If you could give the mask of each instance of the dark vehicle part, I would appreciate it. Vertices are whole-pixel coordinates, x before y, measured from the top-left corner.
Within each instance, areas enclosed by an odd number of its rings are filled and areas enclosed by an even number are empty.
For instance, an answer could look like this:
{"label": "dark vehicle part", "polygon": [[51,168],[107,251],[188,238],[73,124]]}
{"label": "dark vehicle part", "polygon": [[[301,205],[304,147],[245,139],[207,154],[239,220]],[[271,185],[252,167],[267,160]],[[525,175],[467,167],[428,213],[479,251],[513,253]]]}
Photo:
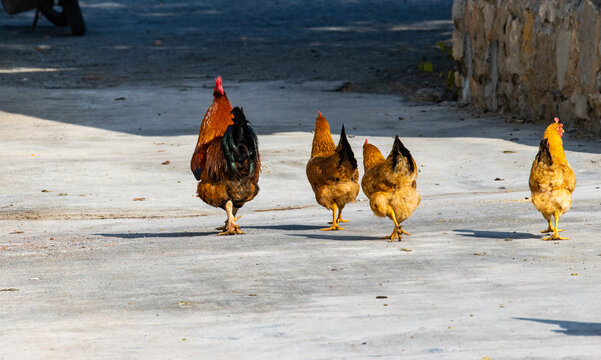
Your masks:
{"label": "dark vehicle part", "polygon": [[2,5],[4,9],[9,15],[13,15],[22,12],[34,9],[38,6],[39,0],[2,0]]}
{"label": "dark vehicle part", "polygon": [[85,35],[86,29],[82,13],[79,5],[78,0],[61,0],[59,3],[63,6],[63,11],[66,15],[67,21],[72,33],[72,35],[77,36]]}
{"label": "dark vehicle part", "polygon": [[2,0],[2,5],[6,12],[11,15],[36,8],[36,12],[33,23],[33,28],[35,31],[40,12],[53,24],[57,26],[64,27],[69,26],[74,36],[80,36],[85,34],[86,28],[79,4],[77,0],[59,0],[56,4],[54,0]]}

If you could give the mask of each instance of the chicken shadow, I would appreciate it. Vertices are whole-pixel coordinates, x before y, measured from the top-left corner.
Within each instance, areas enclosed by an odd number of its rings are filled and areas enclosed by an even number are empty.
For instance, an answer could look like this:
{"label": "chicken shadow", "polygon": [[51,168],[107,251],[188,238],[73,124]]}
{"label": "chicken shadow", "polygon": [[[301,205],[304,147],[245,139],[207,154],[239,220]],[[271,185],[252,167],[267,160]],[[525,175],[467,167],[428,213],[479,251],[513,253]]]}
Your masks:
{"label": "chicken shadow", "polygon": [[315,230],[322,228],[322,226],[313,225],[291,224],[275,224],[273,225],[249,225],[240,227],[242,230],[247,229],[258,229],[275,230],[292,231]]}
{"label": "chicken shadow", "polygon": [[217,231],[212,232],[174,232],[148,233],[150,232],[142,233],[117,233],[113,234],[109,233],[103,233],[93,234],[96,235],[106,237],[110,237],[126,239],[152,238],[171,238],[194,237],[200,237],[210,235],[217,235]]}
{"label": "chicken shadow", "polygon": [[540,319],[532,318],[525,318],[517,317],[513,319],[520,320],[529,321],[542,323],[556,325],[560,327],[560,329],[556,329],[550,330],[553,332],[567,335],[576,336],[601,336],[601,323],[585,322],[568,321],[558,320]]}
{"label": "chicken shadow", "polygon": [[341,234],[334,234],[340,232],[334,232],[328,231],[330,232],[326,232],[315,234],[286,234],[292,236],[303,237],[316,240],[323,240],[346,241],[373,241],[377,240],[382,241],[387,241],[380,237],[367,236],[349,235],[344,234],[340,233]]}
{"label": "chicken shadow", "polygon": [[536,239],[541,237],[536,234],[527,233],[519,232],[511,231],[513,232],[493,231],[482,230],[460,229],[455,229],[454,232],[461,236],[467,237],[478,238],[501,239]]}

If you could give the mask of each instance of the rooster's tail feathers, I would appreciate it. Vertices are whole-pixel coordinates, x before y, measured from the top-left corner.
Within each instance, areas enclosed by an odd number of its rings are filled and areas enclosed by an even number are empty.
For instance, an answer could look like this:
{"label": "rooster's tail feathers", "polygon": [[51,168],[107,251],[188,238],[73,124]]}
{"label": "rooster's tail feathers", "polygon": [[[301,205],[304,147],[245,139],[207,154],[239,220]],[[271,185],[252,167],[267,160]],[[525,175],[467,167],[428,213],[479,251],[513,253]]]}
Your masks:
{"label": "rooster's tail feathers", "polygon": [[235,176],[240,177],[246,174],[254,175],[259,165],[258,140],[255,132],[249,125],[241,108],[236,107],[232,110],[234,124],[228,127],[222,139],[222,150],[227,162],[230,173]]}

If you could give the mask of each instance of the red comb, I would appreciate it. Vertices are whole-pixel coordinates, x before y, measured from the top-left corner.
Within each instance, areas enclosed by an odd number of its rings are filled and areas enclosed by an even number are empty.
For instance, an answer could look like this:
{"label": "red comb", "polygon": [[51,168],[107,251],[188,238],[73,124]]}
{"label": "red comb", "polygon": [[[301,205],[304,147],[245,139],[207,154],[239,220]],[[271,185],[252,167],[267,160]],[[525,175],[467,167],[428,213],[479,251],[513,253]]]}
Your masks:
{"label": "red comb", "polygon": [[215,86],[217,87],[222,86],[222,79],[220,75],[218,75],[215,79]]}
{"label": "red comb", "polygon": [[368,139],[365,139],[365,141],[364,145],[367,144],[368,144]]}
{"label": "red comb", "polygon": [[554,119],[555,123],[559,123],[559,121],[560,121],[558,117],[555,117]]}
{"label": "red comb", "polygon": [[322,117],[322,114],[319,110],[318,112],[318,116],[321,117]]}

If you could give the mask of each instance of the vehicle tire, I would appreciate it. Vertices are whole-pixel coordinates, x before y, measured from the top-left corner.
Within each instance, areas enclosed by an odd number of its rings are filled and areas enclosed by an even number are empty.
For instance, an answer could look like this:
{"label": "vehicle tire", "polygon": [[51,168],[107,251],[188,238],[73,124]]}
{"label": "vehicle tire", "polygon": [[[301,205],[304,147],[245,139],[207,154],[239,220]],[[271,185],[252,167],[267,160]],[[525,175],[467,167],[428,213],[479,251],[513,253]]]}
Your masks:
{"label": "vehicle tire", "polygon": [[57,26],[62,27],[66,27],[68,24],[68,20],[66,15],[64,11],[57,11],[54,7],[54,0],[47,0],[40,4],[39,8],[41,12],[48,21]]}
{"label": "vehicle tire", "polygon": [[73,35],[78,36],[84,35],[86,31],[86,28],[81,10],[79,5],[78,0],[63,0],[59,2],[63,6],[63,11],[66,16],[67,21]]}

